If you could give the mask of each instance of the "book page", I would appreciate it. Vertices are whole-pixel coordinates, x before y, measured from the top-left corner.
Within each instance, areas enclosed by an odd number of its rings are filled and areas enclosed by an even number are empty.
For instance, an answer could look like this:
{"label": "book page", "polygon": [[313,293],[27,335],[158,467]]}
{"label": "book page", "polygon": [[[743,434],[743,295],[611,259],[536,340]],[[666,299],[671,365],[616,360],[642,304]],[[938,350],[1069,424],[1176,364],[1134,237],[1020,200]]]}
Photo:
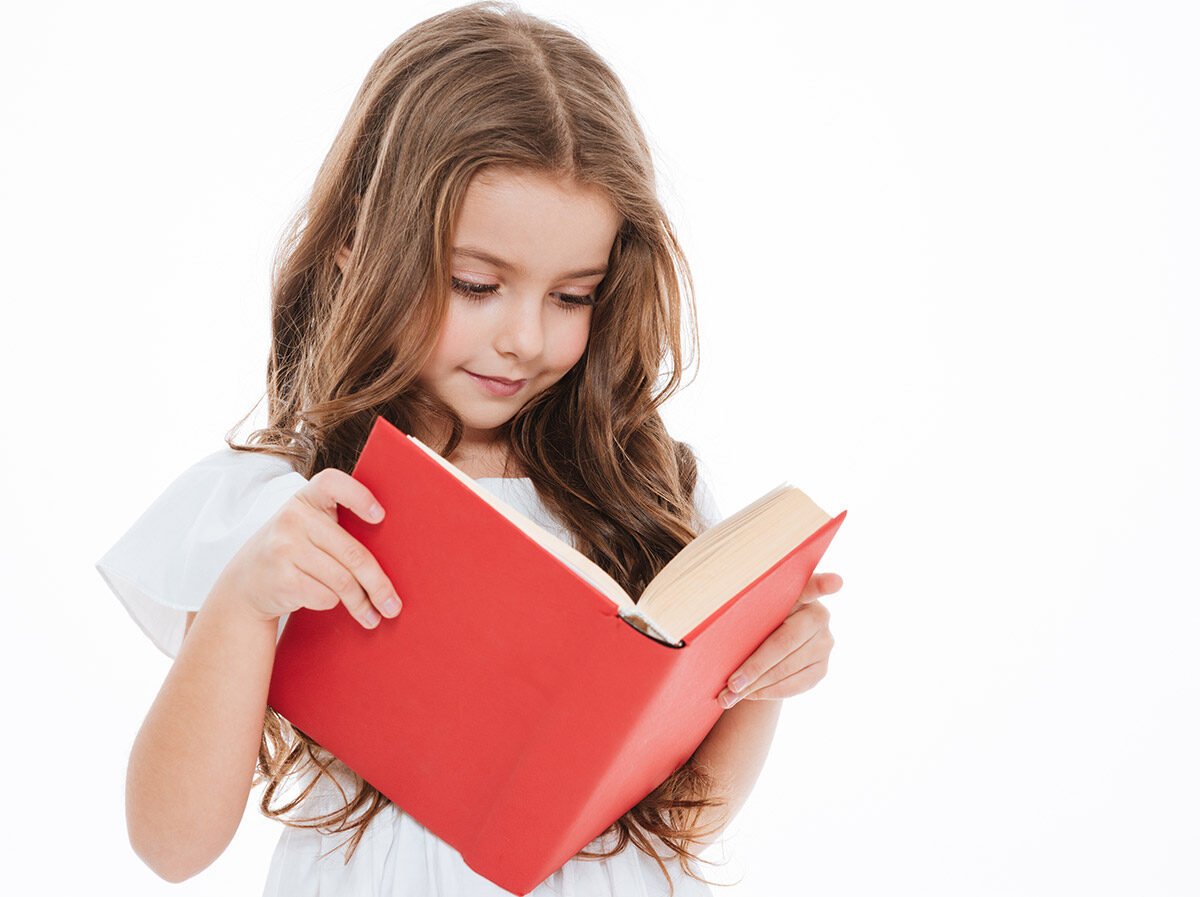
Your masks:
{"label": "book page", "polygon": [[785,482],[725,520],[703,532],[676,555],[649,584],[636,605],[646,616],[652,618],[657,629],[676,642],[802,543],[832,518],[799,489]]}

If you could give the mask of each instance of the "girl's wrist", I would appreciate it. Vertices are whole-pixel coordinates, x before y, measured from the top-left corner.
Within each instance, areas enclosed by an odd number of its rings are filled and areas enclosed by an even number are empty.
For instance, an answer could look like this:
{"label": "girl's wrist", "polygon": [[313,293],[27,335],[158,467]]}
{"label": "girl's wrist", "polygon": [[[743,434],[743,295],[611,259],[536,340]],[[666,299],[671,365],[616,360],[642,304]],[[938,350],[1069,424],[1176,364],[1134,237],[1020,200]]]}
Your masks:
{"label": "girl's wrist", "polygon": [[236,621],[239,625],[248,626],[277,627],[281,617],[264,613],[253,606],[233,584],[218,580],[205,603],[204,608],[211,607],[215,615]]}

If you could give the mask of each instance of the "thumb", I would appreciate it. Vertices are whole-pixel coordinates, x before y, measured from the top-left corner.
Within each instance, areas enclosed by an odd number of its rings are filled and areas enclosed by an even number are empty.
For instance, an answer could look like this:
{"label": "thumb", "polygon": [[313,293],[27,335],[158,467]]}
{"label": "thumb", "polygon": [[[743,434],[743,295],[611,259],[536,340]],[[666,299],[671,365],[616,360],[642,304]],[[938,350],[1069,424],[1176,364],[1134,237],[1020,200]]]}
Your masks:
{"label": "thumb", "polygon": [[814,573],[811,577],[803,590],[798,602],[800,604],[806,604],[816,600],[825,595],[831,594],[841,589],[844,579],[837,573]]}

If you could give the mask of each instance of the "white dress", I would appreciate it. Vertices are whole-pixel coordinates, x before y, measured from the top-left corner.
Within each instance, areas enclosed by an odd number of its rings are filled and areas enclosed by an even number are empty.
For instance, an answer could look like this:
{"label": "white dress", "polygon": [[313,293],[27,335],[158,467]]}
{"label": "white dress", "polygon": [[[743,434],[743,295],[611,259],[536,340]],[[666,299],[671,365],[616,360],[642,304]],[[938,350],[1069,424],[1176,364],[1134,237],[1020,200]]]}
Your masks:
{"label": "white dress", "polygon": [[[155,645],[173,659],[183,642],[186,612],[199,610],[221,571],[242,545],[307,481],[283,458],[222,448],[194,464],[173,481],[94,566]],[[284,826],[270,866],[263,897],[315,897],[334,894],[349,897],[508,897],[509,893],[472,870],[457,851],[392,803],[372,818],[348,865],[344,860],[345,832],[329,835],[310,828]],[[620,853],[604,860],[573,858],[530,893],[530,897],[666,897],[670,888],[656,861],[630,844]],[[573,538],[546,509],[528,478],[478,478],[480,484],[571,545]],[[319,815],[342,806],[340,794],[326,778],[288,818]],[[673,880],[676,897],[714,894],[710,886],[685,875],[664,844],[655,841]],[[701,468],[695,494],[698,527],[703,530],[721,518]],[[584,849],[598,853],[615,847],[614,836],[594,840]],[[713,880],[712,865],[692,863],[693,873]],[[348,795],[355,793],[350,778],[339,775]]]}

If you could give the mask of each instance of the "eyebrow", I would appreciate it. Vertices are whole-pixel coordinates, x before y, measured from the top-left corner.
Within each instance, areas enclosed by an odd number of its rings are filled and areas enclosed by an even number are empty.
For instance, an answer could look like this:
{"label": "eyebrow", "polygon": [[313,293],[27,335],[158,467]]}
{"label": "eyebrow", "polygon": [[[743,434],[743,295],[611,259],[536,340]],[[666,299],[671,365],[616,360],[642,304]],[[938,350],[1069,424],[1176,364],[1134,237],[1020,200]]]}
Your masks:
{"label": "eyebrow", "polygon": [[[470,257],[494,265],[503,270],[509,271],[514,270],[515,266],[506,261],[477,248],[469,246],[465,247],[454,247],[453,251],[455,255]],[[572,279],[607,274],[607,265],[602,267],[590,268],[567,273],[560,275],[560,279]]]}

